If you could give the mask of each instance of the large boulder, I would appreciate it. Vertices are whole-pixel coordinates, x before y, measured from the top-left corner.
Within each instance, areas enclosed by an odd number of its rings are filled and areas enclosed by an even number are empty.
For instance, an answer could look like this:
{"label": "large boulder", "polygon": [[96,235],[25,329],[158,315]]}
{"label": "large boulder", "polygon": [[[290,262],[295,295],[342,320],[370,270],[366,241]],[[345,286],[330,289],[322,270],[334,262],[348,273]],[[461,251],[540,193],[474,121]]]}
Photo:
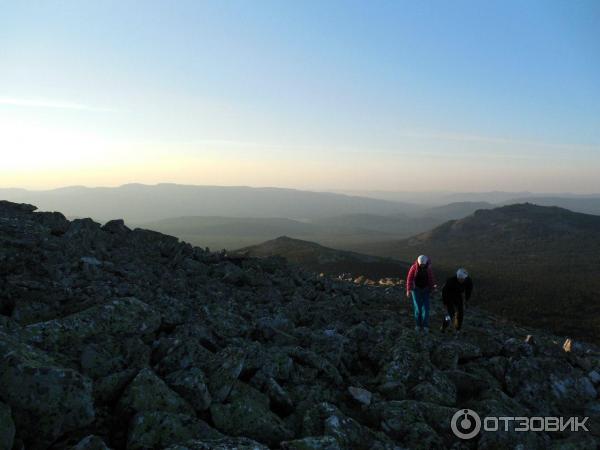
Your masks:
{"label": "large boulder", "polygon": [[144,450],[154,448],[164,448],[177,444],[184,443],[193,439],[219,439],[224,436],[212,428],[202,420],[184,414],[180,414],[161,411],[147,411],[136,414],[132,419],[130,423],[127,439],[127,450]]}
{"label": "large boulder", "polygon": [[[357,449],[355,450],[384,446],[387,442],[385,435],[377,433],[340,411],[336,406],[329,403],[321,403],[308,410],[307,410],[303,419],[302,430],[302,435],[308,438],[316,436],[327,436],[335,439],[341,448],[346,449]],[[326,445],[331,445],[331,441],[326,441]],[[307,441],[311,444],[311,439]]]}
{"label": "large boulder", "polygon": [[398,341],[391,351],[391,359],[383,366],[378,375],[379,386],[378,389],[387,399],[394,400],[400,400],[405,398],[407,390],[423,382],[428,382],[433,375],[435,369],[429,357],[429,353],[418,347],[419,343],[415,341],[414,337],[404,334]]}
{"label": "large boulder", "polygon": [[411,390],[411,394],[414,399],[421,401],[436,403],[441,405],[452,406],[456,404],[457,398],[457,389],[451,380],[442,371],[433,371],[431,381],[422,382],[417,385]]}
{"label": "large boulder", "polygon": [[[202,369],[211,369],[223,359],[219,355],[217,356],[205,347],[205,342],[201,337],[195,336],[187,336],[182,333],[178,333],[174,336],[165,337],[154,342],[153,359],[156,363],[155,367],[158,372],[164,375],[174,372],[195,367]],[[229,381],[221,383],[218,377],[215,377],[215,384],[221,387],[229,384],[231,376],[223,379]],[[232,376],[236,374],[232,367],[233,372],[229,372]],[[222,372],[228,372],[225,367]],[[223,394],[228,394],[225,388]]]}
{"label": "large boulder", "polygon": [[20,342],[0,331],[0,395],[0,399],[11,407],[18,434],[30,449],[44,448],[58,437],[67,432],[90,424],[94,421],[95,415],[92,392],[92,381],[73,370],[61,367],[49,356],[34,348]]}
{"label": "large boulder", "polygon": [[222,402],[227,399],[233,387],[241,373],[244,367],[246,358],[246,352],[242,349],[235,347],[231,347],[223,350],[217,357],[221,362],[215,370],[211,373],[209,383],[209,389],[213,397],[216,402]]}
{"label": "large boulder", "polygon": [[152,333],[159,328],[161,321],[160,315],[153,310],[149,305],[133,297],[112,300],[100,305],[94,306],[83,311],[58,319],[33,324],[26,327],[30,342],[47,350],[56,351],[79,344],[91,337],[99,335],[138,335]]}
{"label": "large boulder", "polygon": [[211,416],[216,428],[229,435],[248,437],[271,446],[278,446],[281,441],[292,439],[293,434],[283,421],[269,409],[269,400],[265,395],[253,388],[238,381],[227,404],[213,404],[210,408]]}
{"label": "large boulder", "polygon": [[401,442],[409,448],[444,448],[444,442],[451,442],[454,438],[450,428],[451,418],[457,409],[442,406],[432,403],[409,400],[392,401],[375,404],[370,408],[373,420],[379,421],[381,429],[397,442]]}
{"label": "large boulder", "polygon": [[104,377],[94,380],[93,385],[93,390],[95,402],[98,404],[114,404],[118,399],[127,385],[131,382],[138,372],[136,369],[127,369],[113,373]]}
{"label": "large boulder", "polygon": [[190,405],[175,392],[169,388],[165,382],[161,379],[150,369],[147,368],[140,371],[126,389],[116,408],[123,417],[127,418],[137,413],[147,411],[158,411],[187,414],[193,416],[194,412]]}
{"label": "large boulder", "polygon": [[107,222],[105,224],[102,228],[105,231],[112,234],[126,234],[132,231],[126,226],[123,219],[115,219]]}
{"label": "large boulder", "polygon": [[165,379],[166,383],[176,392],[189,402],[196,411],[199,412],[207,410],[210,406],[212,399],[206,383],[205,376],[202,370],[194,367],[170,373]]}
{"label": "large boulder", "polygon": [[69,229],[70,223],[61,212],[38,212],[33,215],[34,219],[45,227],[48,228],[51,234],[58,236],[65,234],[68,229]]}

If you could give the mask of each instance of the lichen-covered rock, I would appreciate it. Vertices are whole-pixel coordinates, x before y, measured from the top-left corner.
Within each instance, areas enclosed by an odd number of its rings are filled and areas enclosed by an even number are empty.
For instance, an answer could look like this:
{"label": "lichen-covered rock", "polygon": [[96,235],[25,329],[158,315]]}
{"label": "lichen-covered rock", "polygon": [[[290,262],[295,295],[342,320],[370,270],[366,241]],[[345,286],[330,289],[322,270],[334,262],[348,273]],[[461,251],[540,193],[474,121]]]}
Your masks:
{"label": "lichen-covered rock", "polygon": [[84,438],[69,450],[110,450],[108,446],[105,443],[103,439],[97,436],[93,435],[89,435]]}
{"label": "lichen-covered rock", "polygon": [[210,408],[211,416],[216,428],[229,435],[249,437],[270,446],[277,446],[282,441],[293,438],[293,433],[279,417],[269,410],[269,399],[263,394],[249,386],[238,382],[232,394],[228,404],[213,403]]}
{"label": "lichen-covered rock", "polygon": [[436,448],[443,447],[442,441],[452,441],[453,435],[450,428],[451,418],[457,409],[437,405],[433,403],[410,400],[384,402],[374,405],[370,408],[373,419],[380,422],[380,427],[384,432],[397,441],[402,443],[410,448],[416,447],[421,448]]}
{"label": "lichen-covered rock", "polygon": [[92,384],[90,380],[73,370],[59,367],[52,358],[0,331],[0,393],[0,398],[11,407],[18,434],[23,438],[28,448],[43,448],[65,432],[91,424],[95,417],[92,393]]}
{"label": "lichen-covered rock", "polygon": [[432,363],[440,369],[456,369],[458,364],[459,356],[459,347],[458,343],[451,341],[445,341],[439,345],[434,348],[431,355],[431,359]]}
{"label": "lichen-covered rock", "polygon": [[224,402],[228,397],[232,388],[243,370],[246,358],[246,354],[244,350],[234,347],[226,349],[219,354],[219,360],[222,361],[210,376],[209,389],[215,402]]}
{"label": "lichen-covered rock", "polygon": [[538,412],[539,415],[550,415],[570,411],[578,413],[576,405],[582,405],[589,401],[596,399],[598,393],[589,379],[579,370],[572,367],[566,360],[543,357],[534,357],[530,358],[521,358],[509,366],[505,377],[507,393],[517,398],[520,402]]}
{"label": "lichen-covered rock", "polygon": [[117,410],[126,418],[140,412],[149,411],[158,411],[187,414],[193,417],[194,413],[190,405],[175,392],[169,388],[165,382],[161,379],[150,369],[147,368],[140,371],[126,389],[117,406]]}
{"label": "lichen-covered rock", "polygon": [[462,363],[479,358],[482,354],[480,347],[472,343],[466,342],[461,342],[454,340],[444,340],[436,345],[431,352],[431,362],[440,369],[456,369],[460,361]]}
{"label": "lichen-covered rock", "polygon": [[170,373],[165,379],[166,383],[192,406],[198,412],[204,411],[208,409],[212,401],[210,393],[208,389],[203,371],[195,367]]}
{"label": "lichen-covered rock", "polygon": [[403,440],[406,435],[411,431],[416,423],[424,423],[425,419],[417,402],[411,401],[391,401],[374,405],[371,409],[374,415],[375,420],[379,422],[382,430],[391,437],[397,440]]}
{"label": "lichen-covered rock", "polygon": [[215,439],[191,440],[181,445],[177,445],[169,447],[165,450],[269,450],[268,447],[250,439],[244,438],[237,438],[225,437],[227,438]]}
{"label": "lichen-covered rock", "polygon": [[[162,338],[155,342],[155,349],[153,353],[153,359],[158,359],[156,366],[156,371],[164,375],[174,372],[195,367],[202,369],[209,369],[212,365],[217,364],[221,359],[220,355],[217,357],[203,345],[201,340],[194,337],[185,336]],[[217,381],[217,384],[222,384]]]}
{"label": "lichen-covered rock", "polygon": [[434,367],[429,358],[429,353],[417,347],[418,343],[411,336],[404,335],[403,340],[398,342],[395,347],[391,350],[391,360],[385,364],[378,376],[379,384],[378,390],[388,399],[393,400],[399,400],[405,398],[406,389],[411,388],[422,382],[430,380],[434,371]]}
{"label": "lichen-covered rock", "polygon": [[101,378],[94,380],[93,387],[93,393],[95,401],[99,404],[112,404],[117,401],[119,397],[125,388],[133,379],[137,375],[138,371],[134,369],[127,369],[122,371],[116,372]]}
{"label": "lichen-covered rock", "polygon": [[15,426],[14,422],[12,418],[11,409],[8,405],[0,402],[0,450],[12,450],[15,434]]}
{"label": "lichen-covered rock", "polygon": [[342,450],[342,448],[336,439],[330,436],[321,436],[319,437],[307,437],[291,441],[286,441],[281,443],[282,449],[287,450]]}
{"label": "lichen-covered rock", "polygon": [[29,335],[29,341],[45,349],[56,351],[68,346],[72,346],[97,335],[124,335],[147,334],[156,331],[159,327],[161,322],[160,317],[149,305],[135,298],[122,298],[112,300],[108,302],[62,318],[30,325],[26,327],[26,331]]}
{"label": "lichen-covered rock", "polygon": [[384,434],[379,434],[361,424],[352,418],[348,417],[332,404],[326,403],[321,403],[307,411],[303,419],[302,434],[307,437],[316,436],[328,436],[332,437],[337,441],[341,448],[348,449],[354,449],[373,448],[385,445],[387,439]]}
{"label": "lichen-covered rock", "polygon": [[320,356],[314,352],[301,347],[295,347],[289,350],[289,355],[300,363],[316,369],[337,385],[341,385],[343,381],[342,377],[338,370],[330,361],[325,358]]}
{"label": "lichen-covered rock", "polygon": [[274,378],[266,376],[260,372],[251,380],[251,384],[268,396],[272,409],[283,415],[287,415],[293,412],[294,408],[294,402],[289,394]]}
{"label": "lichen-covered rock", "polygon": [[183,414],[172,413],[160,411],[145,411],[135,415],[130,422],[127,440],[127,450],[143,450],[153,448],[165,448],[172,445],[186,442],[193,439],[219,439],[224,436],[212,428],[202,420]]}
{"label": "lichen-covered rock", "polygon": [[434,372],[432,378],[432,382],[423,382],[418,384],[411,390],[411,394],[414,399],[421,401],[428,401],[447,406],[455,405],[457,400],[457,390],[453,383],[441,372]]}

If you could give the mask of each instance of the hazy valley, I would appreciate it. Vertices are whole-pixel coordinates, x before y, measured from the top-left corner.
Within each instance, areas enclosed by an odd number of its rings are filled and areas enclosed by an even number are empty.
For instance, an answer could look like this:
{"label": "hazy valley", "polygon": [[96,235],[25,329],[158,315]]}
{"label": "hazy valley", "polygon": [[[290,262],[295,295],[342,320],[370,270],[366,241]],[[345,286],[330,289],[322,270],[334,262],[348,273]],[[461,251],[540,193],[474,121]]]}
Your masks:
{"label": "hazy valley", "polygon": [[[522,204],[504,206],[514,194],[545,204],[565,205],[581,211],[595,212],[600,204],[600,197],[566,195],[555,197],[525,193],[438,194],[426,203],[414,203],[345,195],[284,189],[262,189],[238,187],[184,186],[171,184],[147,185],[132,184],[114,188],[68,188],[50,191],[0,190],[12,200],[25,200],[42,205],[43,210],[63,209],[70,216],[88,216],[102,222],[106,217],[123,216],[127,224],[175,236],[191,244],[216,250],[243,251],[252,256],[282,256],[311,270],[332,275],[349,272],[355,277],[362,275],[375,279],[392,276],[404,278],[407,264],[422,252],[431,256],[441,282],[459,266],[467,267],[476,279],[476,301],[493,312],[520,323],[537,326],[562,334],[598,341],[600,284],[596,275],[600,262],[600,216],[551,207]],[[446,204],[431,204],[434,200],[461,200]],[[284,236],[292,239],[276,239]]]}

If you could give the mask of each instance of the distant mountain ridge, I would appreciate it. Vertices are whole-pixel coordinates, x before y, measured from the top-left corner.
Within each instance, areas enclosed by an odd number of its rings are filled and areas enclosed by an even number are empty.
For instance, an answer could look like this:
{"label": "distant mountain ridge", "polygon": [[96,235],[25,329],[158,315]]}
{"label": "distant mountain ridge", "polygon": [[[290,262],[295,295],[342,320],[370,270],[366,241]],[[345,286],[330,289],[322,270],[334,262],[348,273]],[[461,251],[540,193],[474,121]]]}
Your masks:
{"label": "distant mountain ridge", "polygon": [[384,215],[416,210],[417,206],[412,204],[323,192],[317,192],[278,188],[259,188],[239,186],[201,186],[170,184],[164,183],[155,185],[129,184],[118,187],[105,187],[91,188],[76,186],[44,191],[33,191],[6,189],[0,189],[0,197],[12,201],[38,204],[41,210],[58,210],[69,216],[90,217],[100,220],[108,220],[112,217],[119,216],[131,223],[141,223],[182,216],[274,217],[284,217],[294,219],[309,219],[354,213],[379,214]]}
{"label": "distant mountain ridge", "polygon": [[338,275],[342,273],[350,273],[355,276],[363,275],[367,277],[377,278],[388,277],[403,277],[410,264],[400,261],[329,248],[312,242],[296,239],[285,236],[281,236],[275,239],[256,245],[236,250],[236,254],[253,257],[266,257],[279,256],[285,258],[288,262],[299,265],[310,270],[331,275]]}

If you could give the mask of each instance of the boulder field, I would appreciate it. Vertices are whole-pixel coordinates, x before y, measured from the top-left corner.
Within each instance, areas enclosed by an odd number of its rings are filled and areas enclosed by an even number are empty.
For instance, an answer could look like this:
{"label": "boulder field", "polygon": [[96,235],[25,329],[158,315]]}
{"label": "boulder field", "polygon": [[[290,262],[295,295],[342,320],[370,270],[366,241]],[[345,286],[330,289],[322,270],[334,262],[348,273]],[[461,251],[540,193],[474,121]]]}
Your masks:
{"label": "boulder field", "polygon": [[[472,307],[466,311],[465,333],[459,336],[438,332],[441,310],[439,298],[432,299],[432,332],[426,337],[415,334],[410,309],[401,285],[365,285],[324,277],[290,265],[280,258],[246,258],[194,247],[170,236],[142,229],[131,230],[119,219],[102,225],[90,219],[67,220],[61,213],[38,212],[31,205],[0,202],[0,450],[9,449],[215,449],[287,449],[291,450],[386,449],[591,449],[600,444],[600,352],[597,347],[517,326]],[[452,415],[467,407],[482,416],[586,416],[589,432],[550,431],[518,432],[513,425],[499,431],[483,431],[470,440],[460,440],[451,430]]]}

